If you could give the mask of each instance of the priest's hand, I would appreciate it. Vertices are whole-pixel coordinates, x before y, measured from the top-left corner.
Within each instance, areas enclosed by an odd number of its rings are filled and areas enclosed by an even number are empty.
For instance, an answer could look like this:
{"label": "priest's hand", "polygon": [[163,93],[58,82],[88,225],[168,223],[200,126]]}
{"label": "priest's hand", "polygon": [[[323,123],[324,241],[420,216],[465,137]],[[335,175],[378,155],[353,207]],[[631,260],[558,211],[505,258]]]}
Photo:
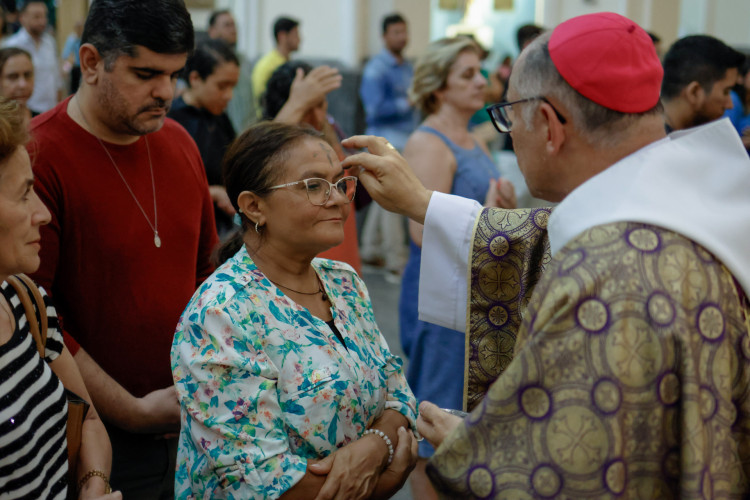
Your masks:
{"label": "priest's hand", "polygon": [[448,413],[432,403],[428,401],[422,401],[419,406],[419,416],[417,422],[417,430],[436,450],[443,441],[463,420],[459,417]]}
{"label": "priest's hand", "polygon": [[[424,222],[432,191],[427,190],[417,178],[406,161],[390,143],[382,137],[368,136],[353,136],[341,142],[343,147],[356,149],[367,148],[368,152],[363,152],[349,156],[342,163],[342,168],[352,168],[352,172],[357,175],[360,181],[374,200],[387,210],[404,215],[421,224]],[[360,172],[356,174],[356,167],[360,167]]]}

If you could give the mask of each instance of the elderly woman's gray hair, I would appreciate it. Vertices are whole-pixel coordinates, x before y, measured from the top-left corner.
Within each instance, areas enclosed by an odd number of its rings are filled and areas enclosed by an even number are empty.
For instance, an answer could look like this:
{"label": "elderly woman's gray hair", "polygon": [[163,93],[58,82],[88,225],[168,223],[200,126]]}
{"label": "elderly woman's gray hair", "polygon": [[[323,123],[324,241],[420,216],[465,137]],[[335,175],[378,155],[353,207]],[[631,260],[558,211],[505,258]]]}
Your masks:
{"label": "elderly woman's gray hair", "polygon": [[25,145],[28,140],[29,136],[28,132],[24,123],[24,118],[16,101],[0,97],[0,164],[4,163],[7,159],[15,153],[19,146]]}
{"label": "elderly woman's gray hair", "polygon": [[466,37],[459,36],[452,38],[444,38],[430,43],[424,53],[416,62],[412,84],[408,92],[410,100],[425,116],[438,111],[439,104],[434,92],[445,87],[451,67],[462,52],[471,51],[479,55],[481,51],[474,41]]}

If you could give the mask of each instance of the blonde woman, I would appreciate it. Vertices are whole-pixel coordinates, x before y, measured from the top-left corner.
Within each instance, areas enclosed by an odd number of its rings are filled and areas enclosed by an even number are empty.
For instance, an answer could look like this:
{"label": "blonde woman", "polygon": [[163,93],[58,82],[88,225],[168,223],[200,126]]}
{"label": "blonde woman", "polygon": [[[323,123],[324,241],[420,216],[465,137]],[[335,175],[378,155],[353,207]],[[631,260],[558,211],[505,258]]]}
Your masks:
{"label": "blonde woman", "polygon": [[[417,62],[409,96],[426,118],[407,142],[404,155],[421,181],[428,189],[449,193],[508,208],[515,208],[515,197],[512,185],[504,180],[499,181],[500,174],[485,145],[477,142],[467,129],[471,116],[484,106],[486,80],[480,72],[480,50],[476,43],[465,37],[443,39],[433,42]],[[464,363],[464,338],[462,333],[418,320],[418,290],[421,259],[422,226],[410,220],[410,255],[404,273],[399,308],[401,343],[410,361],[407,379],[418,400],[429,400],[444,408],[460,409],[462,405]],[[434,452],[428,442],[422,441],[419,448],[420,459],[411,481],[414,497],[422,499],[436,496],[424,472],[425,460]]]}

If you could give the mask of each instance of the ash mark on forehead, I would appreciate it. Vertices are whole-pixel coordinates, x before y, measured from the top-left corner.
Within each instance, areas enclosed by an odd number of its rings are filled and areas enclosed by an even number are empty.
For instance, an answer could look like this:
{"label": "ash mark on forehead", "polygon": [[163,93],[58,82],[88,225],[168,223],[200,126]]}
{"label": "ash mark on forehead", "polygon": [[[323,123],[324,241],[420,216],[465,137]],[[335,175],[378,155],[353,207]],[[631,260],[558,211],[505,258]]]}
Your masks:
{"label": "ash mark on forehead", "polygon": [[333,167],[334,166],[331,154],[331,151],[330,146],[323,142],[318,143],[320,144],[321,149],[325,154],[329,162],[329,165]]}

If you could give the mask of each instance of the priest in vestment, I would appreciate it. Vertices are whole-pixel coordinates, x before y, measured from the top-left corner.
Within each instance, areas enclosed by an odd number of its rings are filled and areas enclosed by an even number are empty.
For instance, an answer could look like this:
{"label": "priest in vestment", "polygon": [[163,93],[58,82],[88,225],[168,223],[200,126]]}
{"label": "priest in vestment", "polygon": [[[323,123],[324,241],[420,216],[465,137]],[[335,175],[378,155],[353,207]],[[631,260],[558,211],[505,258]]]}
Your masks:
{"label": "priest in vestment", "polygon": [[467,331],[466,407],[472,412],[462,420],[422,402],[419,431],[438,448],[427,469],[439,493],[445,498],[742,498],[750,495],[750,307],[746,298],[750,287],[750,164],[739,137],[726,120],[665,136],[659,98],[662,68],[647,34],[633,22],[617,14],[601,13],[572,18],[538,39],[522,53],[511,76],[507,102],[493,107],[492,118],[499,130],[511,132],[519,164],[532,194],[560,204],[553,209],[505,210],[485,209],[469,201],[423,189],[405,162],[382,138],[352,137],[346,147],[367,147],[370,151],[349,157],[343,166],[361,165],[360,181],[379,204],[425,224],[420,291],[420,319]]}

